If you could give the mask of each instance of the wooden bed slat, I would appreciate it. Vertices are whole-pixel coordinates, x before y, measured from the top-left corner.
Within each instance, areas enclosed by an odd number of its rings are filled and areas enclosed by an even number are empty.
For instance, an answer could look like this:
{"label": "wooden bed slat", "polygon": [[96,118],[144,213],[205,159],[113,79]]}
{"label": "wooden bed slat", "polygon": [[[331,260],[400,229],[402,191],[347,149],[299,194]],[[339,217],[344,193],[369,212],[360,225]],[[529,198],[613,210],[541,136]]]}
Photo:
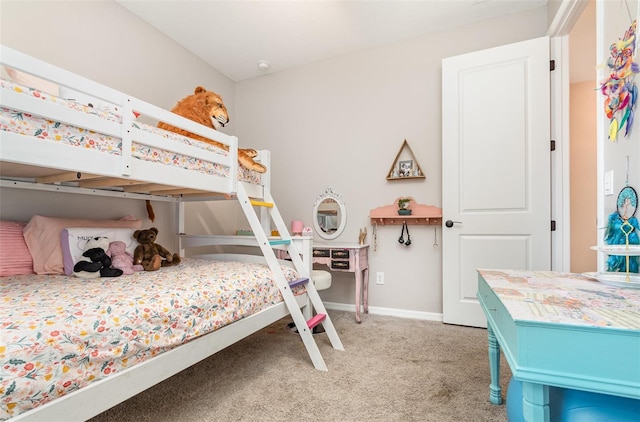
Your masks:
{"label": "wooden bed slat", "polygon": [[92,180],[82,181],[79,184],[80,187],[88,188],[109,187],[114,187],[127,186],[131,185],[140,184],[141,182],[133,180],[108,177],[106,178],[97,178]]}
{"label": "wooden bed slat", "polygon": [[196,189],[178,188],[173,187],[173,188],[166,190],[155,190],[151,191],[152,194],[163,195],[173,195],[194,194],[200,194],[198,195],[208,194],[209,192],[201,190]]}
{"label": "wooden bed slat", "polygon": [[54,175],[37,177],[35,182],[42,183],[50,183],[67,182],[85,180],[103,177],[101,176],[92,174],[77,172],[64,172]]}
{"label": "wooden bed slat", "polygon": [[170,186],[161,184],[151,183],[143,183],[135,185],[130,186],[126,186],[122,189],[126,192],[137,192],[141,193],[146,192],[148,193],[153,192],[167,190],[176,189],[176,186]]}

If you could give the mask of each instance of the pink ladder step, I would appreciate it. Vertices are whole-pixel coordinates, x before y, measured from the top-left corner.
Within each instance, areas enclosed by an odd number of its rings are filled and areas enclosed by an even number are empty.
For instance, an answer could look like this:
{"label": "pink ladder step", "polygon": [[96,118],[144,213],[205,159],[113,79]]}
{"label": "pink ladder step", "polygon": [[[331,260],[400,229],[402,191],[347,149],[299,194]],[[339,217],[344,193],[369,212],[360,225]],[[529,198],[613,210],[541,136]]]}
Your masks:
{"label": "pink ladder step", "polygon": [[308,328],[312,329],[316,326],[318,325],[326,319],[326,314],[316,314],[316,315],[307,321],[307,324]]}

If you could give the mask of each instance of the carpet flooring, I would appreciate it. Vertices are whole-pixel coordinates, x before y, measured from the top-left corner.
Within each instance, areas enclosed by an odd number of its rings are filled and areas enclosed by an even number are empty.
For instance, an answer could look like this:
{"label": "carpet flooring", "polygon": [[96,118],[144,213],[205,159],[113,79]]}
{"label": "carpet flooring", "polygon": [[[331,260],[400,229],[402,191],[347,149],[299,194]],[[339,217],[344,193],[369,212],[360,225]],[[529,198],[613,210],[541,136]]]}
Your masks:
{"label": "carpet flooring", "polygon": [[[487,352],[487,333],[485,329],[456,326],[435,322],[376,315],[364,315],[362,324],[355,324],[353,312],[330,311],[330,315],[345,347],[345,352],[332,349],[325,333],[314,335],[329,369],[328,373],[315,370],[298,335],[287,330],[289,316],[126,401],[93,418],[92,422],[154,421],[352,421],[499,422],[507,420],[505,406],[492,405],[488,400],[490,379]],[[502,357],[501,384],[504,396],[510,375],[508,367]]]}

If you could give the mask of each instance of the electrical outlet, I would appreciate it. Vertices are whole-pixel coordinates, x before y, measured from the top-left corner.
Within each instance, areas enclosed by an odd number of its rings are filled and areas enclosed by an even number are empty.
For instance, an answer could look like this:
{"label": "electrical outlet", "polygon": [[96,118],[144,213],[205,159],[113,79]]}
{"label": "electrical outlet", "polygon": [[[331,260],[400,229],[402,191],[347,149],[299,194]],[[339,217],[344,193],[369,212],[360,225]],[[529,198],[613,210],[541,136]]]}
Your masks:
{"label": "electrical outlet", "polygon": [[385,284],[384,283],[384,272],[377,272],[376,277],[376,284],[381,285]]}

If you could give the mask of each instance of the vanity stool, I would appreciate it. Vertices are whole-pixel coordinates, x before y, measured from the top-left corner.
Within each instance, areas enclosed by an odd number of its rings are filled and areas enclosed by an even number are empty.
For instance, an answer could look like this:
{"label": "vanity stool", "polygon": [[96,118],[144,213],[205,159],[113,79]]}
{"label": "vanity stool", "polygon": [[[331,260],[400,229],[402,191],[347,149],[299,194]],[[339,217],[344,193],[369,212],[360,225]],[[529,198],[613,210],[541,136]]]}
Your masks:
{"label": "vanity stool", "polygon": [[[332,277],[330,272],[322,270],[312,270],[311,278],[314,283],[315,288],[319,291],[328,289],[331,285],[332,281]],[[313,334],[317,334],[324,333],[325,331],[321,323],[313,328]],[[296,333],[298,332],[296,326],[295,328],[295,323],[292,322],[287,325],[287,327],[290,331]]]}
{"label": "vanity stool", "polygon": [[330,272],[322,270],[312,270],[311,279],[313,280],[316,290],[321,291],[319,290],[324,290],[328,289],[331,285],[332,281],[332,277]]}

